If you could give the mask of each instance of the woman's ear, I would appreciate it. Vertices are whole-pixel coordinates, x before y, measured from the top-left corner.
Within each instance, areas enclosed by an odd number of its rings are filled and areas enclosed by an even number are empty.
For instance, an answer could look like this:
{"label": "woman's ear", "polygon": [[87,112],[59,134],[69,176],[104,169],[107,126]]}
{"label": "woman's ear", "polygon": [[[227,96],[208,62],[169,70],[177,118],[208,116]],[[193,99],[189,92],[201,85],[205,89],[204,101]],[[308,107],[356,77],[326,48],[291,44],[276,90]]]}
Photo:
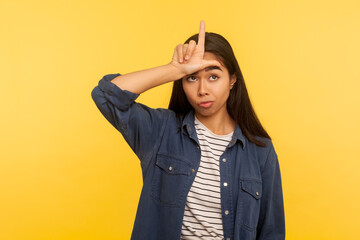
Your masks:
{"label": "woman's ear", "polygon": [[231,76],[230,83],[230,91],[233,87],[233,86],[235,83],[237,79],[235,73]]}

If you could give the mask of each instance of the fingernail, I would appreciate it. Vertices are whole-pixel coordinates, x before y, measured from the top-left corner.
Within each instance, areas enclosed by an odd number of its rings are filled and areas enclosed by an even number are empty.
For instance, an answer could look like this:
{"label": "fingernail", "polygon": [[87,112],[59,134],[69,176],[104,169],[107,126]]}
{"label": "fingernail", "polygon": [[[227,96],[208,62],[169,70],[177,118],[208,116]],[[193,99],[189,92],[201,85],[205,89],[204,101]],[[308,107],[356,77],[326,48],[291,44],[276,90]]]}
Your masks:
{"label": "fingernail", "polygon": [[182,58],[178,61],[181,63],[183,62]]}
{"label": "fingernail", "polygon": [[187,56],[186,54],[185,59],[188,60],[189,58],[188,54]]}

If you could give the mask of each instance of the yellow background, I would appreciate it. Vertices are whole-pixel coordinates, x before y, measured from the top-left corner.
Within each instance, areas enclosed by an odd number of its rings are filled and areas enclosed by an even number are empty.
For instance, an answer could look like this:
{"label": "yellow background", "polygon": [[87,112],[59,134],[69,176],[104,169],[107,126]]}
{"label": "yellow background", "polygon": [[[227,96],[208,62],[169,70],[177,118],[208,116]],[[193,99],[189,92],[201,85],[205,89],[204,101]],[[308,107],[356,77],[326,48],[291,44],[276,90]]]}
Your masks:
{"label": "yellow background", "polygon": [[[216,0],[160,1],[88,1],[25,1],[1,0],[0,5],[1,130],[0,173],[0,240],[83,239],[129,239],[131,232],[142,184],[140,164],[121,136],[100,113],[91,98],[91,91],[103,76],[110,73],[125,73],[170,63],[174,47],[198,31],[200,20],[205,20],[207,31],[221,33],[232,45],[242,70],[255,110],[272,138],[279,158],[283,184],[287,240],[312,239],[360,239],[360,192],[360,96],[360,3],[356,0],[331,1],[327,0],[278,0],[220,1]],[[166,84],[144,93],[137,100],[152,107],[167,107],[172,84]]]}

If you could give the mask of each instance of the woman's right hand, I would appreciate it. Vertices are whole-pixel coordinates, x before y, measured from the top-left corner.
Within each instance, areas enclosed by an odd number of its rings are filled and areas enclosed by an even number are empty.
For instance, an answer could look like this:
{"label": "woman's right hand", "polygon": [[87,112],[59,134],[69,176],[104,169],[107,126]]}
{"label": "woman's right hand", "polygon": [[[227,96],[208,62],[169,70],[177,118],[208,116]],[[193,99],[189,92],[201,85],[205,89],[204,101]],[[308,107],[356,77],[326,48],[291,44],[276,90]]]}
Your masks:
{"label": "woman's right hand", "polygon": [[180,44],[176,46],[172,59],[171,64],[177,68],[184,76],[201,70],[210,66],[221,66],[220,62],[213,60],[207,60],[203,59],[205,51],[205,25],[204,21],[200,21],[200,26],[199,35],[197,44],[193,39],[187,44]]}

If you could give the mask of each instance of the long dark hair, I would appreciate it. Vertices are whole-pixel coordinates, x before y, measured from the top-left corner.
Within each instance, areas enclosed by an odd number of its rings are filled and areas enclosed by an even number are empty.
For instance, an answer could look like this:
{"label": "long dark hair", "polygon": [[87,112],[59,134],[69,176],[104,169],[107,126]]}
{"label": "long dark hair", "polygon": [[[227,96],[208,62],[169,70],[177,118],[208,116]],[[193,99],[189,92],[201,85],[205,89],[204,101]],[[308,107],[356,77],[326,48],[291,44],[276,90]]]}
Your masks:
{"label": "long dark hair", "polygon": [[[229,77],[235,74],[237,80],[231,90],[227,103],[227,109],[229,114],[239,126],[246,137],[252,142],[259,146],[266,147],[266,143],[254,137],[256,136],[272,139],[270,137],[261,124],[253,108],[247,91],[242,73],[231,46],[227,40],[222,36],[218,34],[210,32],[205,32],[205,52],[210,52],[216,55],[218,59],[227,69],[229,73]],[[193,108],[188,101],[182,85],[182,79],[174,81],[171,97],[168,108],[174,111],[178,115],[185,115]],[[193,40],[198,43],[198,34],[195,34],[185,41],[186,44]]]}

